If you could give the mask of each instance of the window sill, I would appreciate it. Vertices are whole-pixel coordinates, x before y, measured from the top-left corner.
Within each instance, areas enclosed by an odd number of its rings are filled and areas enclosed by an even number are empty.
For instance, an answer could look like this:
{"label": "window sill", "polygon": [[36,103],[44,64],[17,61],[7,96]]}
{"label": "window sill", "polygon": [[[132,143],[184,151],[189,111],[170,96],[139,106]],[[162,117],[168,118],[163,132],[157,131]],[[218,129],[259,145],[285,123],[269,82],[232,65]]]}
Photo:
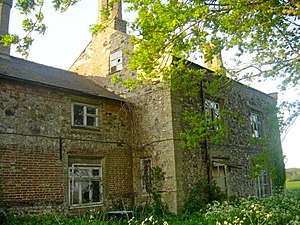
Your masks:
{"label": "window sill", "polygon": [[73,126],[75,125],[71,126],[72,131],[73,130],[74,130],[78,131],[76,130],[81,131],[93,131],[98,132],[99,130],[100,132],[99,127],[84,126]]}
{"label": "window sill", "polygon": [[91,208],[96,207],[103,206],[103,203],[101,202],[97,203],[89,204],[81,204],[69,206],[69,209],[78,209],[87,208]]}

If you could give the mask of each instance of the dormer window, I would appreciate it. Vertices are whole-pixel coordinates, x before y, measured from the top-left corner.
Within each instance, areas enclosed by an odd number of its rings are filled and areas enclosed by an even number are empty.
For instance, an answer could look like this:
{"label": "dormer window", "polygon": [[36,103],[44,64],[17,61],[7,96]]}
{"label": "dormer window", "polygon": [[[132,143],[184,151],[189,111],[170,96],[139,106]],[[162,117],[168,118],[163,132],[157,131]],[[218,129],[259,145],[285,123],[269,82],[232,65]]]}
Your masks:
{"label": "dormer window", "polygon": [[78,103],[73,103],[72,112],[72,124],[73,126],[86,127],[97,127],[98,125],[98,109],[94,106],[86,105]]}
{"label": "dormer window", "polygon": [[114,73],[122,70],[123,68],[122,51],[120,50],[121,51],[117,51],[113,53],[111,53],[110,58],[110,73]]}

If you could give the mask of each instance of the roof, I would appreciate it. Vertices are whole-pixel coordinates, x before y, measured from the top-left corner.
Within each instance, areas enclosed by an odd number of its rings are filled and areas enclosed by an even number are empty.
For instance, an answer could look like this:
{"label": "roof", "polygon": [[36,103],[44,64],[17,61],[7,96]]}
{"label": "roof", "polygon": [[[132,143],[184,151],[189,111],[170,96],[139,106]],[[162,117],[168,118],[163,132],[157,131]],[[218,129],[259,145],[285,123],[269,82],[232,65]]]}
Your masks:
{"label": "roof", "polygon": [[86,94],[95,96],[100,97],[122,101],[126,101],[123,98],[113,93],[98,85],[92,81],[87,78],[76,73],[40,64],[29,61],[11,56],[7,56],[3,57],[0,56],[0,76],[5,77],[9,79],[15,79],[34,83],[38,84],[42,84],[71,91],[78,92],[82,94]]}
{"label": "roof", "polygon": [[[228,77],[233,83],[235,86],[240,88],[247,92],[251,93],[255,92],[257,95],[264,96],[264,98],[268,98],[268,99],[277,101],[277,92],[268,94],[264,92],[249,86],[242,83],[238,81],[234,80],[229,77]],[[213,73],[215,72],[211,70],[200,65],[195,63],[188,60],[186,60],[186,64],[187,62],[190,67],[190,68],[195,69],[201,69],[205,70],[209,73]]]}

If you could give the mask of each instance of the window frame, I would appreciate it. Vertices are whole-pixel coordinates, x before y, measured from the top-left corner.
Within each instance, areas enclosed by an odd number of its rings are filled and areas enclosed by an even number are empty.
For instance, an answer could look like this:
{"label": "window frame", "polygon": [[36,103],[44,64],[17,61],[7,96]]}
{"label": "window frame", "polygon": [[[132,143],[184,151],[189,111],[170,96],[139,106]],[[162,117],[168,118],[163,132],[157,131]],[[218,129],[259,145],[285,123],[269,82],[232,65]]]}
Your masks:
{"label": "window frame", "polygon": [[222,163],[214,162],[212,164],[211,172],[211,176],[213,180],[216,184],[221,190],[222,192],[226,194],[226,196],[229,196],[229,170],[227,165]]}
{"label": "window frame", "polygon": [[257,178],[256,176],[255,183],[255,193],[256,197],[260,197],[259,198],[267,196],[271,194],[272,190],[272,183],[269,174],[270,173],[266,170],[264,170]]}
{"label": "window frame", "polygon": [[[251,136],[254,138],[261,138],[263,136],[262,127],[262,117],[261,113],[256,112],[252,111],[250,114],[250,122]],[[252,116],[256,116],[256,118],[258,118],[256,121],[252,118],[255,118]],[[257,134],[254,132],[257,131]],[[257,130],[256,128],[257,126]]]}
{"label": "window frame", "polygon": [[109,65],[110,72],[111,74],[121,71],[123,68],[123,55],[122,50],[118,50],[118,51],[113,52],[110,54],[110,58],[109,63],[110,61],[110,67]]}
{"label": "window frame", "polygon": [[[75,127],[95,128],[98,128],[98,119],[99,111],[97,106],[93,105],[86,104],[82,103],[74,102],[72,104],[72,126]],[[75,106],[79,106],[83,107],[83,124],[81,125],[75,124]],[[95,119],[95,125],[88,125],[88,117],[91,117]],[[88,113],[88,108],[96,109],[95,110],[95,114]]]}
{"label": "window frame", "polygon": [[[70,208],[85,207],[93,206],[98,205],[102,205],[103,203],[103,183],[102,164],[74,163],[72,165],[68,167],[68,200]],[[91,196],[92,198],[94,189],[90,189],[89,192],[89,199],[90,201],[87,203],[82,203],[83,196],[84,194],[82,191],[82,185],[85,181],[86,184],[88,180],[89,186],[92,186],[92,182],[94,181],[98,181],[99,183],[99,188],[98,192],[99,196],[99,201],[95,202],[91,201]],[[90,171],[91,172],[93,172],[93,170],[98,170],[99,172],[98,176],[94,176],[90,172],[89,175],[91,176],[75,176],[74,170],[76,166],[79,170],[85,170],[89,169]],[[75,184],[79,184],[78,187],[78,191],[75,193],[80,193],[82,194],[78,194],[78,203],[74,203],[74,189]]]}
{"label": "window frame", "polygon": [[[151,174],[152,162],[150,158],[144,158],[140,159],[141,177],[140,176],[141,182],[141,188],[142,194],[149,194],[151,191]],[[145,172],[145,166],[147,166],[147,170]],[[148,162],[148,163],[145,162],[149,161]]]}
{"label": "window frame", "polygon": [[206,119],[206,123],[208,124],[213,122],[217,120],[219,121],[219,124],[217,124],[213,126],[209,126],[209,129],[212,130],[217,130],[221,128],[221,105],[219,102],[211,100],[207,98],[205,98],[204,101],[204,113],[207,118]]}

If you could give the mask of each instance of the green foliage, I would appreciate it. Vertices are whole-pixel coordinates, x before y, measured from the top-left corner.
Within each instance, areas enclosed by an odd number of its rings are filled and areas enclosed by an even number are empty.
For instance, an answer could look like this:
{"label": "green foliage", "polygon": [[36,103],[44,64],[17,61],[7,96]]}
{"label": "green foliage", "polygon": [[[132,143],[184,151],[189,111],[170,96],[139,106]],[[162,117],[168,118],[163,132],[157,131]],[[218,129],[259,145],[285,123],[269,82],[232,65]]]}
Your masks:
{"label": "green foliage", "polygon": [[21,217],[5,213],[0,213],[1,219],[5,218],[0,221],[4,224],[33,225],[41,224],[42,225],[55,224],[68,225],[66,224],[83,225],[87,224],[96,225],[113,225],[122,224],[141,225],[146,224],[169,225],[193,225],[197,224],[210,225],[243,225],[260,225],[264,224],[281,225],[300,225],[300,195],[299,191],[292,190],[285,194],[281,194],[259,199],[255,198],[242,199],[237,201],[220,203],[216,201],[211,203],[206,206],[206,209],[196,213],[188,213],[177,215],[168,214],[164,219],[162,219],[154,214],[144,217],[140,219],[134,218],[129,221],[112,221],[102,220],[102,218],[92,218],[88,217],[84,218],[74,217],[69,217],[64,215],[52,213],[41,216]]}
{"label": "green foliage", "polygon": [[[229,63],[222,68],[224,74],[238,80],[252,80],[257,77],[263,80],[267,78],[283,78],[281,85],[282,90],[293,88],[297,89],[300,82],[300,70],[299,51],[300,47],[298,43],[300,31],[300,16],[299,12],[300,6],[299,1],[266,1],[262,2],[258,0],[250,1],[246,0],[196,1],[148,1],[126,0],[130,5],[130,10],[137,12],[138,16],[132,25],[132,29],[140,34],[141,39],[136,39],[137,47],[131,57],[131,68],[143,71],[149,77],[154,77],[153,73],[157,72],[156,68],[161,67],[161,59],[171,56],[182,61],[190,56],[195,52],[201,51],[204,55],[205,61],[209,61],[221,52],[225,54],[229,52],[234,52],[235,56]],[[292,117],[296,118],[299,114],[299,100],[295,104],[288,106],[296,109]],[[176,64],[171,70],[182,65]]]}
{"label": "green foliage", "polygon": [[254,178],[257,178],[263,171],[268,169],[270,164],[270,158],[267,151],[263,151],[262,153],[255,157],[253,157],[253,165],[250,169],[252,173]]}
{"label": "green foliage", "polygon": [[132,79],[133,78],[129,78],[124,81],[124,85],[130,90],[134,90],[136,87],[136,83],[137,85],[136,80]]}
{"label": "green foliage", "polygon": [[[136,20],[131,24],[131,28],[139,34],[133,43],[138,45],[131,56],[130,66],[132,70],[140,71],[140,79],[148,81],[159,77],[168,80],[170,71],[181,67],[183,63],[173,64],[170,68],[169,60],[175,58],[182,62],[194,53],[201,51],[204,55],[205,61],[210,61],[216,55],[220,53],[234,52],[235,55],[229,64],[224,64],[221,72],[238,80],[252,80],[257,77],[261,80],[278,78],[282,79],[281,90],[287,90],[293,88],[297,91],[300,81],[299,41],[300,27],[299,2],[295,0],[285,1],[231,0],[212,1],[208,0],[200,1],[176,1],[172,0],[160,1],[136,0],[125,0],[124,2],[129,4],[129,11],[134,11],[138,14]],[[26,38],[19,38],[17,51],[21,52],[24,56],[28,56],[28,50],[32,42],[31,33],[36,32],[43,34],[47,27],[43,24],[42,7],[45,0],[18,0],[15,7],[25,16],[36,15],[35,21],[29,18],[25,20],[24,30],[29,31]],[[283,108],[294,109],[287,120],[282,124],[290,126],[300,113],[299,100],[292,103],[282,103]],[[52,0],[55,9],[62,12],[66,11],[72,5],[76,4],[79,0]],[[103,19],[107,21],[112,6],[117,0],[111,0],[108,8],[103,10]],[[91,28],[93,35],[103,29],[104,25],[96,25]],[[130,88],[133,88],[133,82],[130,80]],[[244,63],[241,59],[248,59]],[[5,39],[6,44],[10,43]]]}
{"label": "green foliage", "polygon": [[108,26],[106,25],[108,24],[95,24],[91,25],[91,26],[89,30],[92,34],[92,36],[95,36],[99,33]]}
{"label": "green foliage", "polygon": [[151,186],[151,195],[153,202],[149,205],[147,207],[148,212],[151,212],[150,216],[151,215],[155,215],[160,217],[164,217],[165,214],[168,213],[168,209],[166,203],[162,202],[160,192],[159,192],[165,179],[165,174],[160,167],[156,166],[151,168],[151,180],[150,178]]}
{"label": "green foliage", "polygon": [[185,213],[189,213],[200,212],[198,211],[203,210],[206,208],[207,204],[211,203],[214,201],[224,201],[226,198],[226,196],[217,185],[213,184],[209,184],[205,181],[201,180],[195,186],[191,191],[190,190],[189,196],[184,206],[183,211]]}
{"label": "green foliage", "polygon": [[53,6],[55,9],[56,10],[61,12],[65,12],[70,6],[74,5],[81,0],[52,0]]}
{"label": "green foliage", "polygon": [[1,38],[0,43],[4,46],[8,46],[12,44],[18,43],[19,41],[19,37],[16,35],[2,35]]}
{"label": "green foliage", "polygon": [[241,224],[249,225],[266,224],[278,225],[287,224],[300,224],[300,207],[300,196],[294,195],[285,195],[281,194],[279,195],[271,196],[267,198],[258,199],[254,198],[248,199],[243,199],[239,201],[231,203],[226,203],[221,204],[217,202],[209,206],[205,216],[204,224],[236,224],[234,225]]}
{"label": "green foliage", "polygon": [[142,221],[135,218],[130,219],[128,222],[129,225],[145,225],[147,224],[152,225],[156,224],[157,225],[168,225],[168,223],[167,222],[160,219],[158,220],[154,219],[154,217],[152,216],[148,217],[147,217],[144,219]]}
{"label": "green foliage", "polygon": [[[20,217],[9,213],[5,213],[5,220],[0,221],[4,224],[17,225],[50,225],[55,224],[66,225],[70,224],[79,225],[109,225],[107,224],[114,225],[120,225],[124,224],[124,225],[128,224],[127,221],[108,221],[107,218],[102,217],[102,213],[98,214],[100,213],[89,214],[89,216],[79,217],[72,217],[57,213],[53,212],[47,214],[39,216],[26,216]],[[94,217],[90,215],[96,215],[99,217]]]}
{"label": "green foliage", "polygon": [[134,214],[137,219],[131,224],[136,224],[138,221],[143,220],[146,216],[146,218],[150,218],[151,216],[155,215],[156,218],[161,219],[163,218],[170,213],[168,209],[167,204],[162,201],[160,192],[163,182],[165,179],[165,174],[160,167],[156,166],[157,167],[152,167],[150,173],[150,193],[149,193],[151,197],[150,202],[145,205],[140,205],[134,210]]}

